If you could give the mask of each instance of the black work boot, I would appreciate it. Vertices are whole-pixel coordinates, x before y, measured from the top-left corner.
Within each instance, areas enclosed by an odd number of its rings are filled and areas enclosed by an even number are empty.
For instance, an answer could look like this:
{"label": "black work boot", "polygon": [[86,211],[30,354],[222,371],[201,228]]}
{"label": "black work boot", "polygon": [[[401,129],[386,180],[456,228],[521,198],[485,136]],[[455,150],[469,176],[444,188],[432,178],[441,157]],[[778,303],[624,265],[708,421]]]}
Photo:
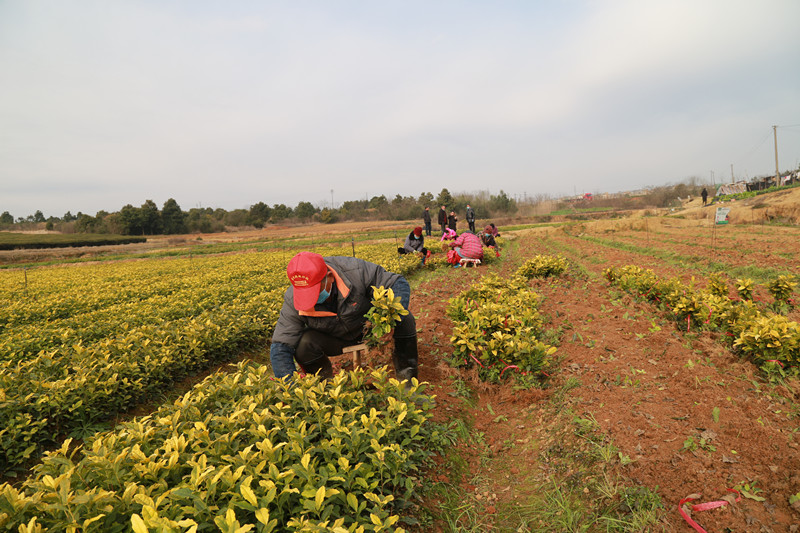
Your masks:
{"label": "black work boot", "polygon": [[411,379],[418,377],[418,357],[417,338],[415,334],[413,337],[395,337],[394,342],[393,364],[394,364],[396,378],[401,381],[408,380],[407,386],[409,386]]}
{"label": "black work boot", "polygon": [[329,379],[333,377],[333,373],[331,361],[328,357],[324,356],[309,362],[309,361],[300,363],[300,365],[307,374],[315,374],[319,371],[320,377],[325,379]]}

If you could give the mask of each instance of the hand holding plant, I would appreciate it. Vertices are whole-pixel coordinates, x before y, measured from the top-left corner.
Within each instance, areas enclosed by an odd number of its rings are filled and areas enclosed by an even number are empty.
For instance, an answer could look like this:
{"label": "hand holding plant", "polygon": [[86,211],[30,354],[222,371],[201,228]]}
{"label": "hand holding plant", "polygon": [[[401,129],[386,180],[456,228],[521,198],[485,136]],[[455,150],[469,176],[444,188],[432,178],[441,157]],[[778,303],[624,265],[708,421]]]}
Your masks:
{"label": "hand holding plant", "polygon": [[377,287],[373,286],[373,293],[372,306],[365,316],[368,321],[365,328],[364,342],[371,346],[376,346],[381,344],[381,339],[390,332],[394,327],[403,317],[409,313],[401,304],[400,297],[396,297],[391,288]]}

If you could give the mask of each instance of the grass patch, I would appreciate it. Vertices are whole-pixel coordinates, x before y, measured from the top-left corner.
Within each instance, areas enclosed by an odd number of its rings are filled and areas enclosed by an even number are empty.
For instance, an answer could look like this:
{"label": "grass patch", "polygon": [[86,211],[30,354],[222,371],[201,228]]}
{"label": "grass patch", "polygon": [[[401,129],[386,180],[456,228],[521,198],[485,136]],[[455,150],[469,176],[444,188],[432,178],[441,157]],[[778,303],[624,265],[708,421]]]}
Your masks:
{"label": "grass patch", "polygon": [[[598,531],[617,532],[664,531],[663,521],[666,511],[657,493],[647,487],[632,485],[625,477],[625,467],[631,462],[602,431],[592,414],[576,415],[571,408],[578,400],[569,398],[568,392],[580,386],[580,380],[568,379],[553,395],[550,402],[530,406],[524,410],[525,423],[516,427],[528,427],[527,432],[510,435],[501,448],[487,446],[483,432],[476,432],[469,421],[459,421],[459,442],[448,456],[439,473],[446,471],[447,481],[438,480],[431,484],[426,495],[428,515],[423,519],[429,528],[445,532],[583,532]],[[537,459],[530,468],[520,468],[515,461],[520,454]],[[515,453],[504,453],[511,448]]]}
{"label": "grass patch", "polygon": [[791,275],[792,271],[754,265],[742,266],[732,266],[722,262],[691,255],[684,255],[673,252],[643,247],[587,235],[577,237],[602,246],[630,252],[660,259],[671,265],[679,266],[685,269],[691,268],[704,274],[718,273],[724,273],[733,278],[750,278],[759,283],[763,284],[773,280],[782,275]]}

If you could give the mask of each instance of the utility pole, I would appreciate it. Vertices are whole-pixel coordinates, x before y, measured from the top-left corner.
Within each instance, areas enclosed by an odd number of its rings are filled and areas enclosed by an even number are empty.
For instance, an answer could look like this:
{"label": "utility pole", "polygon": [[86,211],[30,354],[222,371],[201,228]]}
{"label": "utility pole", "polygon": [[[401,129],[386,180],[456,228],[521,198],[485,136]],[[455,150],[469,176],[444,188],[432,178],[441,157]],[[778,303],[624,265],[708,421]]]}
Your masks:
{"label": "utility pole", "polygon": [[777,125],[773,125],[774,141],[775,156],[776,174],[776,186],[780,186],[780,174],[778,162],[778,158],[777,135]]}
{"label": "utility pole", "polygon": [[735,181],[733,169],[733,164],[730,165],[731,169],[731,183],[733,184]]}
{"label": "utility pole", "polygon": [[330,190],[331,194],[331,210],[335,209],[334,208],[334,190],[332,189]]}

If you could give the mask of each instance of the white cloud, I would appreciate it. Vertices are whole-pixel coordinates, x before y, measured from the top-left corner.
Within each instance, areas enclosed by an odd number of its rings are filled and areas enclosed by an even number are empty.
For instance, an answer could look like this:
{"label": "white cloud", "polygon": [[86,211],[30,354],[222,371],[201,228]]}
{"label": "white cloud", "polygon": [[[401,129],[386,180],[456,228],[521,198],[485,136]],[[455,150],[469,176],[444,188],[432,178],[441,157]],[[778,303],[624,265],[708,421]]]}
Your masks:
{"label": "white cloud", "polygon": [[[737,2],[684,2],[594,2],[539,4],[394,3],[216,4],[78,4],[16,2],[0,4],[0,185],[0,209],[22,214],[51,204],[55,212],[117,208],[149,198],[235,208],[262,200],[270,203],[326,200],[334,187],[338,201],[370,195],[487,189],[571,194],[573,187],[595,190],[655,184],[727,166],[775,123],[800,124],[800,75],[794,67],[800,38],[794,28],[800,9],[797,1]],[[747,157],[751,174],[770,170],[768,147]],[[800,158],[800,147],[788,144],[786,162]],[[84,193],[70,197],[63,194],[64,183]]]}

